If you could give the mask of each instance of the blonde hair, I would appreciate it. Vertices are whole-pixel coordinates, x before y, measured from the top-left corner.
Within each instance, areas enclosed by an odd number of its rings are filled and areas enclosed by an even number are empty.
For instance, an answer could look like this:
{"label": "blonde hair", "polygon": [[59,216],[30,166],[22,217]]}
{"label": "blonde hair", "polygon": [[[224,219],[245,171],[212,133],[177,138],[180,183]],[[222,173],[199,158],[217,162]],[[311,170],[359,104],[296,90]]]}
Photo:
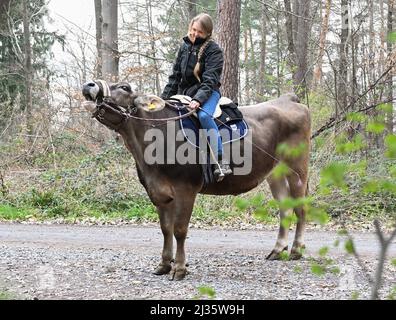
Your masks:
{"label": "blonde hair", "polygon": [[213,21],[209,14],[203,13],[201,13],[193,18],[190,22],[189,27],[189,32],[196,21],[200,24],[203,30],[207,35],[207,37],[205,41],[202,45],[198,53],[197,62],[197,63],[194,68],[194,75],[200,83],[201,81],[199,76],[200,66],[200,61],[202,57],[204,51],[207,47],[209,45],[210,41],[213,41],[212,37],[213,29]]}

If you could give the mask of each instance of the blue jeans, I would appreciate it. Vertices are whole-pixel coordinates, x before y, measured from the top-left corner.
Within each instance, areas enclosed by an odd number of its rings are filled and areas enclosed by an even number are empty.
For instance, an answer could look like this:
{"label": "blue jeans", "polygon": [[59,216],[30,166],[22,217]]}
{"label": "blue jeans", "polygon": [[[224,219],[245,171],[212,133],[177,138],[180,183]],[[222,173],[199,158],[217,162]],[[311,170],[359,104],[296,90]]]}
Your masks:
{"label": "blue jeans", "polygon": [[[203,109],[198,111],[198,117],[202,128],[207,130],[206,134],[210,143],[210,146],[216,157],[216,160],[223,156],[223,148],[221,139],[219,131],[217,126],[213,118],[215,112],[216,106],[220,98],[220,93],[214,90],[209,99],[200,107]],[[215,143],[217,137],[217,146]]]}

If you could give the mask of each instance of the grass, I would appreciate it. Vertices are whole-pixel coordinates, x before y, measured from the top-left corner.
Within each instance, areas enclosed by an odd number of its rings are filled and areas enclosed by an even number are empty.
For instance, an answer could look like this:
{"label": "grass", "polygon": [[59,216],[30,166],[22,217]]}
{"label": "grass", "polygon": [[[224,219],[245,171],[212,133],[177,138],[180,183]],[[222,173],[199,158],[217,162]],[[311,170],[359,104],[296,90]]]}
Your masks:
{"label": "grass", "polygon": [[14,220],[12,221],[19,220],[26,220],[34,216],[35,216],[36,212],[34,209],[22,208],[17,208],[13,206],[3,204],[0,204],[0,218],[3,220]]}
{"label": "grass", "polygon": [[4,291],[0,291],[0,300],[11,300],[15,299],[15,296],[12,294],[8,292]]}

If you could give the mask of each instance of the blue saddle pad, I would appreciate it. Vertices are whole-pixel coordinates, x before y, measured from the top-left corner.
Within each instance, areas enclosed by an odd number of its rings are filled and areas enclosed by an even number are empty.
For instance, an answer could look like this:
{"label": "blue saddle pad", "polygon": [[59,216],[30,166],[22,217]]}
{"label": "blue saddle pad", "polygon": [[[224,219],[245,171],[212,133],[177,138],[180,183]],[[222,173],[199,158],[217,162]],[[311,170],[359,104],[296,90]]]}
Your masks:
{"label": "blue saddle pad", "polygon": [[[248,126],[246,122],[242,119],[243,120],[232,120],[225,123],[220,123],[217,121],[215,121],[218,126],[219,131],[221,136],[223,145],[237,141],[245,137],[248,133]],[[204,139],[199,134],[200,125],[198,119],[194,116],[184,118],[180,119],[180,125],[184,136],[188,142],[197,148],[202,145],[200,139]],[[190,110],[184,109],[179,109],[179,116],[186,114]]]}

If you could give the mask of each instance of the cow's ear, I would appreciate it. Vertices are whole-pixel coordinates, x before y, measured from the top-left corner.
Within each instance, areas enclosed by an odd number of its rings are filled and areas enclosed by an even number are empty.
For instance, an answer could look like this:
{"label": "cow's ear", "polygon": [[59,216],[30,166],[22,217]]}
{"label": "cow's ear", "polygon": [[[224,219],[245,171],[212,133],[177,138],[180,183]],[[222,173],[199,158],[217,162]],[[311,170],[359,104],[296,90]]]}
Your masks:
{"label": "cow's ear", "polygon": [[141,95],[143,96],[138,96],[134,101],[135,106],[142,108],[146,111],[151,112],[156,112],[162,110],[165,106],[165,101],[159,97],[154,95]]}

